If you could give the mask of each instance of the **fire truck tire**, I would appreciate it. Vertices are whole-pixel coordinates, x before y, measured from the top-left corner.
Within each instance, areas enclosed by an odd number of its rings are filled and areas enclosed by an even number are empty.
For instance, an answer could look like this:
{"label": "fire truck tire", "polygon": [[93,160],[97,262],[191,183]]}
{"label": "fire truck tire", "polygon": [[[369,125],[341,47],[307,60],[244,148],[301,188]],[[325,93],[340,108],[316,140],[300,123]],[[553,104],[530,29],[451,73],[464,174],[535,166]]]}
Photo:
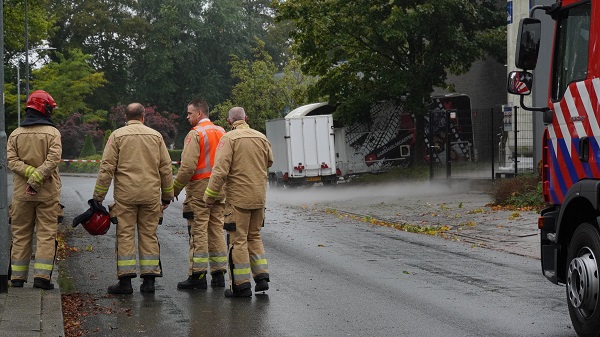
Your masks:
{"label": "fire truck tire", "polygon": [[572,238],[568,250],[567,265],[566,293],[569,312],[573,326],[579,337],[600,337],[600,283],[599,278],[600,236],[597,228],[589,223],[582,223],[576,230]]}

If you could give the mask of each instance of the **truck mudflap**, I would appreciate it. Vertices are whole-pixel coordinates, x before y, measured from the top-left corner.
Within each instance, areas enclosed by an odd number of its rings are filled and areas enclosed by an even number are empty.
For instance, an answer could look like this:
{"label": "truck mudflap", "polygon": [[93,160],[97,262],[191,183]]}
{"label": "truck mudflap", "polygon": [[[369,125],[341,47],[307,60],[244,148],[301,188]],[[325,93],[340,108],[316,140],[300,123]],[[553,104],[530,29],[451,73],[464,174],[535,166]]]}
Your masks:
{"label": "truck mudflap", "polygon": [[541,263],[543,275],[550,281],[555,284],[562,282],[558,276],[558,263],[560,255],[560,244],[557,243],[556,228],[560,210],[559,206],[553,206],[542,210],[538,225],[540,228]]}

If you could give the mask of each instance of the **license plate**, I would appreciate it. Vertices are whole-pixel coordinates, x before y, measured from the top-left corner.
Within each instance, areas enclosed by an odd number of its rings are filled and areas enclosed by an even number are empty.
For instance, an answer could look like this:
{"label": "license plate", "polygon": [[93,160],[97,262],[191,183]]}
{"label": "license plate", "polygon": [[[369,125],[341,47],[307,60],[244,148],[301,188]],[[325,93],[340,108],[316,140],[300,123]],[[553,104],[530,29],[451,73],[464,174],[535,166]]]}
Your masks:
{"label": "license plate", "polygon": [[317,177],[308,177],[307,176],[306,181],[309,182],[321,181],[321,177],[319,176]]}

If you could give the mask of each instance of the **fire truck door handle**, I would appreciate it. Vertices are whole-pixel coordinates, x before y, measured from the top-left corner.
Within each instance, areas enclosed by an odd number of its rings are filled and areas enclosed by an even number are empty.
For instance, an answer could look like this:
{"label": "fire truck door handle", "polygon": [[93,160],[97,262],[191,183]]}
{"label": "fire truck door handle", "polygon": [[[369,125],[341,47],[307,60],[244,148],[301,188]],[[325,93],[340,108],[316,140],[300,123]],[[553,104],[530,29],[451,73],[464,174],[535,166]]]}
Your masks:
{"label": "fire truck door handle", "polygon": [[587,137],[581,137],[579,141],[579,159],[583,162],[588,162],[589,158],[589,138]]}

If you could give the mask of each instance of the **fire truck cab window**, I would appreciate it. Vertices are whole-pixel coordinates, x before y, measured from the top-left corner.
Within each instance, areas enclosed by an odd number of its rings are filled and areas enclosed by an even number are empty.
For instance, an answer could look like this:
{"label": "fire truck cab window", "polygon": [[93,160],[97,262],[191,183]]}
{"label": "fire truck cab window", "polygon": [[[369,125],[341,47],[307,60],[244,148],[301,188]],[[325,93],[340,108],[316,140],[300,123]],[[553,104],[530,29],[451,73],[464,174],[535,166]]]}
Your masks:
{"label": "fire truck cab window", "polygon": [[569,84],[576,81],[580,81],[586,79],[588,70],[588,57],[590,24],[591,1],[583,4],[562,11],[557,21],[557,37],[555,43],[555,48],[552,83],[552,99],[555,101],[562,99]]}

